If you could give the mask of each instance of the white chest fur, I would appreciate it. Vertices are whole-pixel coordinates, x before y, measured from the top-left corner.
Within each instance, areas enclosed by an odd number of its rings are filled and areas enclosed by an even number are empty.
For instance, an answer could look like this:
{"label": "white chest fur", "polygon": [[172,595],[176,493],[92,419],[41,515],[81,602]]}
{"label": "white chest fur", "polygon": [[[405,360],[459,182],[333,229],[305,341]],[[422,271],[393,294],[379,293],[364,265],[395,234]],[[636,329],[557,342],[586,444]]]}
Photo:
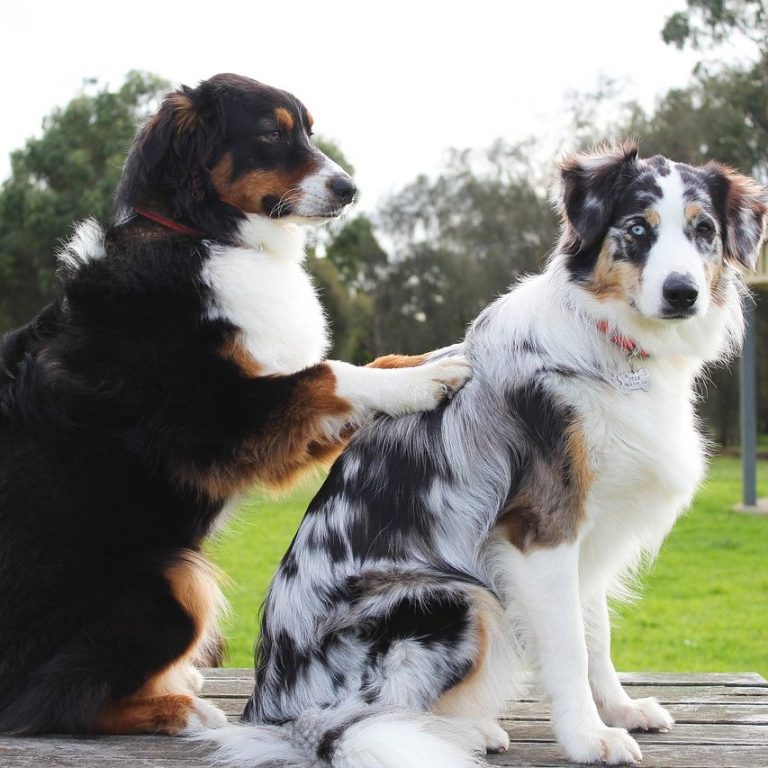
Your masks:
{"label": "white chest fur", "polygon": [[210,246],[210,256],[203,268],[201,277],[211,290],[211,300],[208,312],[209,319],[224,319],[240,329],[242,342],[250,354],[258,363],[263,374],[289,374],[303,369],[322,360],[328,345],[327,322],[313,285],[303,266],[303,238],[297,230],[289,230],[284,227],[274,233],[265,225],[257,232],[249,232],[244,247]]}
{"label": "white chest fur", "polygon": [[608,387],[589,387],[589,397],[580,396],[577,406],[588,442],[593,479],[586,505],[587,520],[583,531],[581,569],[585,589],[601,588],[615,576],[636,564],[643,553],[655,553],[677,518],[689,504],[704,474],[705,456],[702,440],[695,427],[695,417],[685,381],[670,382],[674,372],[659,370],[650,390],[623,395]]}

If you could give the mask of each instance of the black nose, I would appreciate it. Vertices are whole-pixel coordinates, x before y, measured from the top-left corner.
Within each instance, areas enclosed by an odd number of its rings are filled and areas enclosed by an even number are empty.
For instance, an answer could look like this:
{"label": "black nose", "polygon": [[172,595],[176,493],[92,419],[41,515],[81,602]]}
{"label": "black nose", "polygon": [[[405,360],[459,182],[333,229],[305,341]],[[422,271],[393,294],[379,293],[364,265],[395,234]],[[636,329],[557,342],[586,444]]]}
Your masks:
{"label": "black nose", "polygon": [[346,175],[336,175],[329,180],[328,185],[338,201],[344,204],[350,203],[353,199],[356,192],[356,187],[352,179]]}
{"label": "black nose", "polygon": [[668,276],[663,285],[663,296],[667,303],[672,309],[679,310],[683,310],[688,309],[694,305],[698,297],[698,289],[693,276],[688,273],[684,275],[676,272]]}

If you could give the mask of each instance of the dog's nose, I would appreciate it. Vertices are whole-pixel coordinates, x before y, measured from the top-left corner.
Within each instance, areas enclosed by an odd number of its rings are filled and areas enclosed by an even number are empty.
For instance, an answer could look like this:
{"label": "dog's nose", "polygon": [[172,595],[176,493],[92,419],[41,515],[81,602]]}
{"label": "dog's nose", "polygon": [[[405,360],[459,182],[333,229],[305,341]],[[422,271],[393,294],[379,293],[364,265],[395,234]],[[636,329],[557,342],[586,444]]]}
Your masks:
{"label": "dog's nose", "polygon": [[675,272],[668,276],[663,285],[663,296],[668,305],[672,308],[678,310],[688,309],[694,305],[698,297],[698,288],[692,275],[688,274],[683,274]]}
{"label": "dog's nose", "polygon": [[346,204],[352,201],[356,192],[356,186],[351,178],[346,175],[336,175],[329,180],[328,185],[331,191],[340,203]]}

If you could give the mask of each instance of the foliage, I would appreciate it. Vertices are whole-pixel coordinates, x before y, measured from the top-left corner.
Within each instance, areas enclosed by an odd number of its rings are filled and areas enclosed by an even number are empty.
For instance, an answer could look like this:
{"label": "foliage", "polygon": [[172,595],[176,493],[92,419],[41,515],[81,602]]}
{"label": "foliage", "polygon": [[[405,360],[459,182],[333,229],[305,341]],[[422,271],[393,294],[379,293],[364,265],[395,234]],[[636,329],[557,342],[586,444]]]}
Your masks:
{"label": "foliage", "polygon": [[666,22],[662,32],[662,37],[665,42],[681,48],[688,44],[699,50],[721,44],[730,40],[734,34],[751,41],[761,53],[763,58],[768,51],[768,16],[764,0],[687,0],[687,10],[674,13]]}
{"label": "foliage", "polygon": [[358,363],[369,362],[373,356],[370,346],[372,311],[372,304],[367,294],[351,292],[344,283],[339,271],[331,258],[320,258],[310,254],[308,265],[330,323],[332,334],[332,345],[328,353],[329,358],[346,360]]}
{"label": "foliage", "polygon": [[380,343],[378,307],[372,298],[385,274],[388,263],[388,256],[379,243],[369,218],[361,214],[348,221],[328,247],[326,259],[317,261],[312,271],[321,290],[323,302],[331,321],[334,343],[330,356],[365,364],[380,353]]}
{"label": "foliage", "polygon": [[[621,103],[621,84],[603,80],[596,91],[572,102],[573,135],[581,146],[597,143],[606,136],[632,136],[639,140],[643,157],[660,154],[698,166],[714,158],[768,184],[768,18],[762,0],[688,0],[688,10],[671,16],[662,33],[666,41],[679,47],[690,45],[699,50],[718,48],[731,39],[753,41],[752,58],[744,62],[727,64],[721,56],[717,67],[702,62],[695,68],[689,86],[671,90],[659,99],[653,109],[647,110],[632,101]],[[727,445],[738,443],[738,375],[735,368],[711,371],[709,385],[704,388],[700,410],[717,443]],[[758,355],[759,413],[758,430],[768,431],[768,358]],[[768,349],[768,305],[761,295],[755,317],[758,350]],[[610,120],[600,119],[606,112],[620,115]]]}
{"label": "foliage", "polygon": [[[308,262],[330,319],[334,342],[329,355],[361,363],[386,352],[420,352],[456,341],[480,309],[527,271],[539,270],[556,237],[557,225],[546,195],[551,182],[541,171],[539,158],[551,155],[534,139],[512,145],[499,141],[487,150],[451,150],[442,170],[433,177],[419,176],[387,201],[374,216],[355,215],[336,231],[321,231]],[[108,220],[113,189],[136,123],[151,109],[165,83],[155,76],[132,73],[115,92],[89,82],[80,95],[45,119],[44,134],[13,154],[13,174],[0,190],[0,329],[26,321],[53,293],[53,254],[58,242],[69,234],[73,221],[90,215]],[[688,0],[688,11],[670,18],[663,35],[670,44],[719,47],[731,34],[753,39],[755,55],[744,64],[697,68],[688,87],[669,91],[651,111],[621,99],[621,82],[602,79],[594,94],[572,95],[568,106],[574,118],[571,141],[583,146],[610,136],[637,136],[645,156],[658,152],[694,164],[715,157],[765,181],[768,177],[768,31],[763,0]],[[714,371],[703,411],[719,443],[737,442],[737,380],[726,371]],[[768,360],[759,360],[762,403],[759,429],[768,431]],[[320,139],[319,146],[351,173],[353,169],[337,144]],[[768,312],[757,312],[759,346],[764,349],[768,335]],[[612,113],[611,123],[601,118]]]}
{"label": "foliage", "polygon": [[634,106],[624,130],[639,138],[645,155],[661,152],[684,162],[700,164],[714,158],[764,180],[768,179],[768,89],[764,86],[768,75],[767,62],[763,61],[747,69],[726,69],[713,74],[702,70],[697,71],[691,84],[686,89],[673,89],[661,99],[652,113],[648,113],[638,106]]}
{"label": "foliage", "polygon": [[55,251],[61,240],[69,236],[74,221],[93,216],[103,221],[110,218],[112,197],[128,147],[139,122],[154,109],[160,92],[168,86],[160,77],[139,72],[130,72],[119,89],[99,88],[94,80],[85,81],[82,92],[64,107],[55,109],[43,122],[43,135],[27,140],[25,147],[11,154],[11,177],[0,187],[0,329],[24,323],[51,298],[54,289]]}
{"label": "foliage", "polygon": [[387,201],[380,213],[381,227],[393,244],[391,264],[374,297],[381,316],[380,342],[384,349],[402,352],[417,352],[454,342],[462,336],[466,326],[488,302],[507,289],[522,273],[539,269],[556,238],[557,227],[546,193],[547,185],[531,163],[532,141],[513,146],[499,141],[486,151],[452,151],[443,172],[434,180],[422,175]]}
{"label": "foliage", "polygon": [[[648,113],[635,105],[622,132],[638,137],[645,157],[660,153],[691,164],[702,164],[713,158],[731,165],[764,181],[768,180],[768,89],[764,86],[766,59],[748,69],[725,69],[715,73],[698,70],[690,87],[672,90],[660,100],[653,112]],[[725,369],[712,372],[708,398],[702,410],[719,443],[727,445],[738,442],[738,375]],[[758,361],[758,379],[762,406],[759,417],[759,429],[768,430],[768,362],[763,354]],[[762,300],[762,307],[755,315],[759,349],[768,349],[768,308]]]}
{"label": "foliage", "polygon": [[[692,671],[733,671],[754,670],[768,675],[768,624],[763,620],[768,611],[768,572],[765,568],[765,553],[768,546],[768,519],[733,513],[729,508],[740,498],[739,461],[729,458],[716,458],[709,477],[690,512],[677,523],[652,569],[641,578],[640,601],[618,608],[620,617],[615,623],[614,658],[618,667],[625,670]],[[226,628],[229,650],[227,664],[234,667],[251,666],[253,641],[258,633],[258,613],[271,577],[320,481],[316,481],[279,500],[255,496],[245,503],[232,527],[207,548],[212,558],[230,578],[225,591],[233,607]],[[759,495],[768,496],[768,463],[759,463]]]}

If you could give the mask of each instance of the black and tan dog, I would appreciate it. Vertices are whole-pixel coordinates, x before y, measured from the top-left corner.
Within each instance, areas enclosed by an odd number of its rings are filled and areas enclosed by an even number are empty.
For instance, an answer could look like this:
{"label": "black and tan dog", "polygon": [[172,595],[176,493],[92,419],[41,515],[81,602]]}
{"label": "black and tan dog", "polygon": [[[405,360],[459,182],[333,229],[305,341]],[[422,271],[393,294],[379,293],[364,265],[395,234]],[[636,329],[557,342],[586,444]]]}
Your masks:
{"label": "black and tan dog", "polygon": [[134,141],[118,192],[116,224],[104,232],[93,222],[83,223],[60,256],[63,294],[27,326],[4,336],[0,350],[0,732],[189,732],[224,722],[223,714],[194,695],[201,681],[193,662],[207,659],[217,642],[216,616],[221,600],[214,573],[198,549],[228,503],[251,484],[283,485],[316,460],[333,455],[353,428],[374,411],[396,414],[435,407],[448,390],[462,385],[468,370],[464,360],[426,362],[419,358],[384,358],[375,369],[322,360],[327,346],[326,320],[303,265],[302,224],[337,217],[352,200],[356,189],[350,177],[311,143],[311,116],[292,95],[235,75],[219,75],[193,88],[172,92]]}

